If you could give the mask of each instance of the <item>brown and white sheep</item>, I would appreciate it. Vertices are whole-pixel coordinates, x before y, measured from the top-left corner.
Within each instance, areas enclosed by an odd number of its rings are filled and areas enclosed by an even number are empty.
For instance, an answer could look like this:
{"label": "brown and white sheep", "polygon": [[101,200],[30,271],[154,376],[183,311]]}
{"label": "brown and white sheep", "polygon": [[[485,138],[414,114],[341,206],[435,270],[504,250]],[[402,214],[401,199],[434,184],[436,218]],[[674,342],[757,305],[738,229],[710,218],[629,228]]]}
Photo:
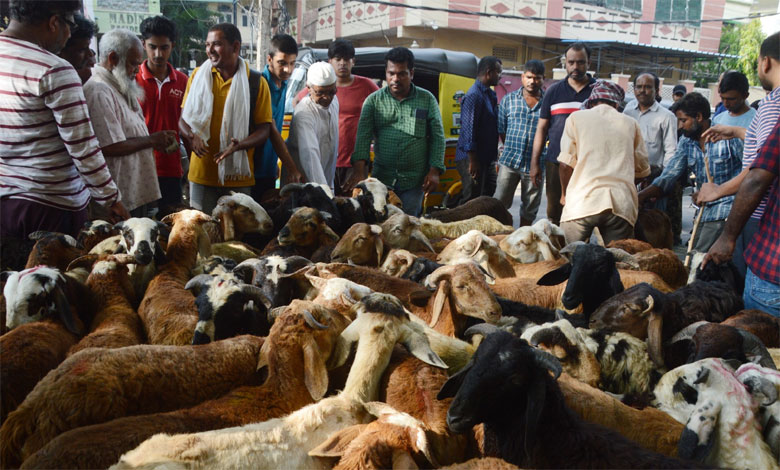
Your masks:
{"label": "brown and white sheep", "polygon": [[407,249],[411,251],[426,251],[435,252],[429,240],[419,229],[420,223],[418,219],[414,219],[405,214],[396,214],[391,216],[381,224],[383,240],[388,247],[396,249]]}
{"label": "brown and white sheep", "polygon": [[90,252],[94,246],[108,238],[118,234],[118,230],[109,222],[102,220],[92,220],[85,223],[83,227],[77,236],[77,242],[83,249],[85,253]]}
{"label": "brown and white sheep", "polygon": [[385,244],[382,234],[382,227],[378,225],[371,225],[363,223],[355,223],[344,234],[331,252],[330,261],[340,263],[347,263],[359,265],[377,267],[381,265],[385,252]]}
{"label": "brown and white sheep", "polygon": [[276,239],[270,241],[260,254],[264,256],[271,255],[291,256],[296,255],[315,261],[324,261],[329,259],[329,250],[338,242],[339,237],[327,224],[325,219],[318,209],[307,207],[301,207],[296,210],[281,229]]}
{"label": "brown and white sheep", "polygon": [[506,254],[500,249],[498,244],[483,233],[476,230],[472,230],[449,243],[437,256],[437,261],[446,264],[453,264],[469,260],[473,260],[478,264],[493,278],[500,278],[515,277],[515,272],[512,264]]}
{"label": "brown and white sheep", "polygon": [[33,268],[42,265],[52,267],[64,272],[71,261],[84,254],[84,250],[72,236],[61,233],[37,231],[30,234],[29,238],[36,241],[28,257],[25,269]]}
{"label": "brown and white sheep", "polygon": [[444,222],[438,220],[423,218],[419,219],[420,223],[420,231],[430,240],[445,238],[450,239],[454,239],[467,233],[472,230],[477,230],[487,235],[508,234],[513,231],[512,225],[506,225],[492,217],[488,215],[475,215],[475,216],[465,220],[460,221]]}

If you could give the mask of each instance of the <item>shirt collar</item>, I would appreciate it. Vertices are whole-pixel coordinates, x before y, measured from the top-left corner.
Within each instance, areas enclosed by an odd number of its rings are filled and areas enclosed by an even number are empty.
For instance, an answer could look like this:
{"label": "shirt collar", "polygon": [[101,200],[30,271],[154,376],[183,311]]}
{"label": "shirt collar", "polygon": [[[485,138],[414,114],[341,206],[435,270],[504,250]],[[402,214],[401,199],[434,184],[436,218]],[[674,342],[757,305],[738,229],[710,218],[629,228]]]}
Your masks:
{"label": "shirt collar", "polygon": [[[646,112],[656,112],[659,110],[660,104],[656,101],[654,99],[654,103],[651,106]],[[633,107],[635,109],[641,113],[644,112],[640,109],[639,105],[638,100],[634,99],[631,104]]]}
{"label": "shirt collar", "polygon": [[287,80],[281,82],[281,87],[277,87],[274,77],[272,76],[269,68],[267,64],[266,64],[261,74],[265,77],[271,91],[276,92],[283,89],[287,86]]}
{"label": "shirt collar", "polygon": [[[150,70],[147,65],[148,60],[144,60],[139,69],[142,79],[146,80],[157,79]],[[167,78],[172,82],[176,80],[176,74],[173,73],[173,68],[171,64],[167,63],[166,65],[168,73]]]}
{"label": "shirt collar", "polygon": [[493,90],[489,87],[485,85],[478,79],[476,79],[475,82],[476,85],[479,90],[484,93],[493,92]]}

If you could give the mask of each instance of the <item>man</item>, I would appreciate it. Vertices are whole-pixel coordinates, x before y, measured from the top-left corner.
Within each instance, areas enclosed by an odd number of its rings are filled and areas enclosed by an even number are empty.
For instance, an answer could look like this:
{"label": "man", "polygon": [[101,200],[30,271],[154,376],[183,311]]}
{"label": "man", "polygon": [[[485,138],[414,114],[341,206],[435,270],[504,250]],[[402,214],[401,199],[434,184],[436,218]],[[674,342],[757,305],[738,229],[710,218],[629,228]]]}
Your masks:
{"label": "man", "polygon": [[673,99],[674,103],[677,103],[687,92],[687,88],[683,85],[679,84],[674,86],[673,91]]}
{"label": "man", "polygon": [[[697,203],[702,204],[735,194],[750,171],[750,167],[758,155],[758,151],[763,145],[780,117],[780,32],[772,35],[764,40],[759,51],[758,66],[758,74],[761,85],[769,94],[762,100],[756,115],[747,129],[741,127],[718,125],[709,129],[703,136],[713,141],[721,139],[739,138],[744,139],[744,153],[742,161],[742,171],[734,178],[720,185],[705,183],[697,195]],[[743,227],[741,235],[737,238],[733,261],[741,272],[746,272],[746,265],[741,255],[747,247],[748,242],[756,235],[760,221],[766,210],[769,200],[765,196]]]}
{"label": "man", "polygon": [[[546,92],[542,102],[537,130],[534,139],[530,173],[532,183],[538,187],[546,179],[547,217],[553,224],[559,224],[562,210],[559,170],[557,159],[560,149],[560,141],[566,120],[570,114],[580,109],[580,105],[590,96],[592,85],[595,81],[587,72],[589,65],[590,51],[586,45],[581,43],[573,43],[565,49],[564,58],[567,77],[549,88]],[[545,155],[544,168],[545,174],[543,178],[540,163],[545,144],[549,137],[549,146]]]}
{"label": "man", "polygon": [[228,23],[220,23],[209,28],[206,43],[207,60],[190,75],[185,94],[182,115],[179,121],[180,134],[192,152],[189,172],[190,190],[190,202],[193,208],[211,213],[220,197],[234,191],[250,195],[254,182],[254,148],[263,144],[269,136],[272,120],[270,94],[266,80],[259,80],[256,98],[251,100],[253,93],[249,85],[250,67],[240,56],[241,37],[237,27]]}
{"label": "man", "polygon": [[743,73],[736,71],[730,71],[724,74],[719,84],[719,93],[726,112],[715,115],[712,120],[713,125],[720,124],[747,128],[757,112],[746,103],[749,95],[749,85],[747,77]]}
{"label": "man", "polygon": [[329,45],[328,52],[329,63],[334,68],[337,79],[336,85],[339,108],[339,116],[338,157],[336,165],[335,186],[336,195],[349,196],[343,189],[352,173],[351,156],[354,150],[358,124],[363,104],[368,96],[379,89],[372,79],[352,74],[352,69],[355,64],[355,50],[351,42],[345,39],[337,39]]}
{"label": "man", "polygon": [[436,98],[429,92],[412,84],[414,73],[414,56],[408,48],[397,47],[390,50],[385,57],[387,86],[371,94],[365,101],[359,122],[355,150],[352,156],[354,171],[345,189],[349,191],[360,181],[367,177],[367,164],[371,142],[374,141],[374,157],[372,174],[396,193],[402,202],[404,212],[417,217],[420,213],[424,195],[436,189],[439,183],[439,176],[444,170],[444,153],[445,141],[441,117]]}
{"label": "man", "polygon": [[255,184],[250,195],[255,199],[260,200],[266,191],[275,187],[278,170],[278,161],[281,157],[287,180],[282,182],[301,182],[301,175],[298,169],[292,162],[290,154],[281,137],[281,132],[284,120],[287,86],[287,81],[293,72],[298,52],[297,42],[288,34],[278,34],[272,37],[267,57],[267,62],[262,72],[262,77],[266,83],[269,90],[273,120],[273,125],[270,130],[270,137],[262,148],[262,153],[257,149],[258,154],[255,163]]}
{"label": "man", "polygon": [[3,57],[3,69],[7,74],[0,83],[5,110],[0,110],[4,124],[0,130],[0,239],[26,238],[29,233],[40,230],[63,232],[75,236],[87,219],[87,206],[91,198],[109,209],[111,220],[120,220],[130,216],[119,200],[119,194],[93,133],[80,80],[68,62],[55,55],[61,51],[75,26],[74,14],[81,6],[81,1],[50,1],[14,0],[10,5],[10,24],[0,35],[0,53]]}
{"label": "man", "polygon": [[496,187],[496,167],[498,140],[497,118],[498,110],[496,93],[490,88],[497,85],[502,72],[502,61],[494,56],[486,56],[479,61],[476,80],[467,92],[461,104],[461,124],[455,156],[456,167],[462,181],[462,193],[461,202],[465,202],[475,197],[483,195],[493,195]]}
{"label": "man", "polygon": [[161,195],[158,205],[159,209],[158,217],[162,218],[182,203],[182,180],[183,172],[178,135],[178,123],[181,113],[181,105],[187,81],[187,76],[173,68],[169,61],[177,38],[176,26],[171,20],[163,16],[145,18],[139,26],[147,58],[141,66],[135,78],[138,84],[143,88],[145,97],[141,104],[142,110],[149,133],[169,130],[177,133],[176,142],[168,149],[154,150],[157,178]]}
{"label": "man", "polygon": [[[682,129],[684,135],[679,141],[676,153],[664,168],[662,174],[654,180],[652,184],[639,193],[640,204],[649,198],[659,197],[670,191],[674,183],[683,175],[693,171],[699,186],[708,179],[708,171],[716,183],[721,184],[736,176],[740,170],[743,146],[742,140],[738,139],[725,140],[717,143],[706,143],[703,133],[710,128],[710,104],[701,94],[693,92],[685,95],[678,104],[676,111],[678,127]],[[733,195],[720,199],[702,208],[703,212],[693,245],[695,251],[706,252],[721,232],[733,202]]]}
{"label": "man", "polygon": [[97,32],[97,24],[79,14],[75,14],[74,20],[77,27],[72,33],[68,41],[65,46],[58,55],[70,63],[76,70],[83,84],[91,77],[91,69],[95,64],[95,55],[90,46],[91,41],[93,37]]}
{"label": "man", "polygon": [[529,173],[533,142],[540,114],[541,102],[543,97],[542,86],[544,78],[544,64],[538,60],[530,60],[525,64],[522,79],[523,87],[508,94],[500,102],[498,116],[498,133],[504,145],[499,161],[499,168],[496,191],[494,197],[502,202],[507,209],[511,208],[517,184],[521,183],[521,194],[522,206],[520,212],[520,226],[531,225],[535,219],[541,200],[541,188],[532,184]]}
{"label": "man", "polygon": [[[636,76],[634,83],[634,92],[637,99],[626,106],[624,113],[638,121],[647,148],[650,167],[652,176],[658,176],[664,166],[674,155],[677,145],[677,120],[674,114],[659,104],[656,99],[660,90],[660,79],[654,74],[650,72],[644,72]],[[682,212],[681,208],[682,186],[678,180],[668,196],[662,200],[658,201],[657,208],[665,211],[670,218],[675,242],[679,245],[682,225]]]}
{"label": "man", "polygon": [[150,135],[146,126],[139,101],[143,99],[143,90],[134,80],[143,59],[143,45],[133,32],[125,29],[115,29],[104,34],[100,41],[101,61],[94,69],[92,78],[84,85],[84,92],[95,132],[110,171],[119,188],[122,201],[133,217],[148,217],[148,204],[160,198],[160,194],[152,149],[163,150],[177,144],[175,131],[160,131]]}
{"label": "man", "polygon": [[761,219],[759,227],[755,234],[748,242],[744,255],[747,267],[743,296],[746,309],[760,309],[780,318],[780,237],[780,197],[778,177],[780,173],[780,124],[777,124],[753,161],[747,175],[740,186],[723,232],[704,258],[702,267],[709,262],[722,263],[731,259],[736,243],[737,236],[744,236],[743,226],[762,201],[769,201],[767,209]]}
{"label": "man", "polygon": [[617,108],[624,98],[624,91],[615,83],[599,79],[593,87],[590,96],[583,104],[585,110],[572,114],[565,124],[558,161],[560,166],[560,180],[564,204],[561,219],[561,227],[564,232],[567,243],[589,240],[594,227],[598,227],[605,243],[633,237],[633,229],[638,213],[638,207],[635,180],[646,177],[650,174],[647,151],[638,122],[618,112]]}
{"label": "man", "polygon": [[317,62],[310,66],[307,73],[308,96],[303,98],[295,108],[290,127],[290,132],[287,143],[294,162],[301,170],[307,182],[325,184],[333,190],[338,148],[338,139],[339,103],[336,97],[337,90],[335,70],[328,62]]}

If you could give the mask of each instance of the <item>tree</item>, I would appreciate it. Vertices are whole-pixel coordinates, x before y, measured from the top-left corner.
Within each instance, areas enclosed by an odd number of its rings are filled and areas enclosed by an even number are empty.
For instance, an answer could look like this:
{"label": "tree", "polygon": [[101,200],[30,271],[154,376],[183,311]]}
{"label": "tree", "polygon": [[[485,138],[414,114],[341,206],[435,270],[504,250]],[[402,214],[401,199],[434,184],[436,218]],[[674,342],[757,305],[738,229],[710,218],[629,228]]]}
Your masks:
{"label": "tree", "polygon": [[218,23],[217,13],[206,9],[203,3],[181,0],[161,0],[161,13],[176,24],[178,36],[170,62],[175,66],[189,68],[192,57],[198,66],[206,59],[205,42],[208,30],[213,25]]}
{"label": "tree", "polygon": [[759,55],[760,47],[765,37],[762,31],[760,20],[756,19],[749,23],[740,31],[739,40],[739,57],[738,62],[739,68],[748,78],[750,85],[758,85],[760,84],[756,67]]}
{"label": "tree", "polygon": [[722,31],[719,49],[720,53],[735,55],[739,58],[729,58],[715,59],[698,62],[694,65],[692,72],[693,78],[697,82],[697,86],[706,87],[708,83],[717,81],[721,73],[730,70],[738,70],[746,75],[751,85],[759,85],[756,67],[757,59],[761,43],[764,38],[761,28],[761,22],[757,19],[745,24],[733,23],[725,23]]}

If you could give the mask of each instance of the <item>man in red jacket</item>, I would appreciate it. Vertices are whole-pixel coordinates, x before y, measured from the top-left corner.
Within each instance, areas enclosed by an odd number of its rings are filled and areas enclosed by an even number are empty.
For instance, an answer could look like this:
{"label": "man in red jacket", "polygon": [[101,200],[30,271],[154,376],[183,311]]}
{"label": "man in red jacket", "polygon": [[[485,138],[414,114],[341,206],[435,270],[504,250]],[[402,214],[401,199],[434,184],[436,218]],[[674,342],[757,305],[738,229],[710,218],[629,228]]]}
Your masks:
{"label": "man in red jacket", "polygon": [[[140,30],[147,59],[140,67],[135,79],[145,92],[145,98],[142,104],[143,113],[150,134],[164,130],[175,130],[178,134],[178,123],[182,110],[181,106],[188,77],[175,69],[168,61],[176,40],[176,26],[171,20],[163,16],[157,16],[144,19],[140,26]],[[162,198],[158,202],[159,211],[158,218],[166,215],[174,208],[182,203],[182,178],[183,172],[179,145],[160,151],[154,150],[158,180]]]}

